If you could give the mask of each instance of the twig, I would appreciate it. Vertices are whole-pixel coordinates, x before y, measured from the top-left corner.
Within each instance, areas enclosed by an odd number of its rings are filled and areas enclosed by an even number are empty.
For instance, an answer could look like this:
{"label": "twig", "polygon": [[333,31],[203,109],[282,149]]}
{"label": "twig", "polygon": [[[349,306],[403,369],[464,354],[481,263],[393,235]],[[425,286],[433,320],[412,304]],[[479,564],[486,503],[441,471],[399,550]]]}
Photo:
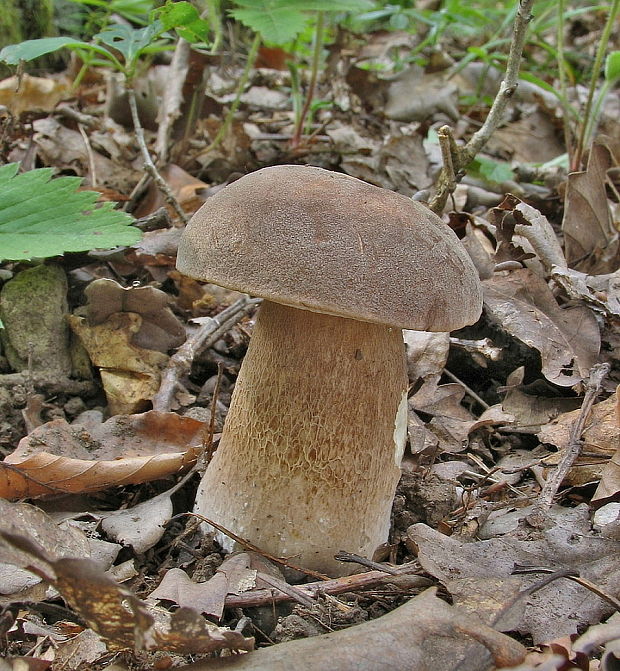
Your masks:
{"label": "twig", "polygon": [[145,168],[157,186],[163,194],[166,201],[175,211],[183,223],[187,224],[189,220],[168,185],[159,173],[151,157],[145,141],[143,129],[139,118],[134,88],[128,84],[126,88],[136,137],[143,157]]}
{"label": "twig", "polygon": [[[512,97],[518,85],[518,73],[528,25],[532,18],[531,10],[535,0],[520,0],[518,10],[516,14],[511,45],[506,68],[506,73],[486,119],[481,128],[475,133],[464,147],[457,148],[456,155],[452,157],[452,172],[458,178],[459,174],[465,169],[490,138],[501,122],[508,102]],[[444,165],[438,180],[437,190],[429,205],[430,209],[439,214],[443,212],[447,199],[451,192],[451,181],[448,168]]]}
{"label": "twig", "polygon": [[552,569],[544,567],[533,567],[516,565],[513,574],[547,573],[551,575],[523,591],[528,593],[528,595],[536,591],[559,578],[564,578],[572,581],[588,589],[607,602],[618,611],[620,612],[620,601],[612,595],[604,591],[597,585],[575,573],[573,569],[562,569],[556,571]]}
{"label": "twig", "polygon": [[[319,594],[326,594],[335,595],[358,590],[392,580],[394,576],[383,571],[370,571],[366,572],[323,581],[304,584],[296,586],[297,590],[311,598],[315,597]],[[290,600],[290,596],[283,592],[266,589],[255,589],[244,593],[227,595],[225,602],[226,608],[242,608],[282,602]],[[414,562],[396,567],[397,575],[408,575],[415,574],[420,570],[418,562]],[[429,580],[419,575],[420,586],[428,586]]]}
{"label": "twig", "polygon": [[175,121],[180,117],[183,100],[183,88],[189,67],[190,44],[181,37],[177,43],[170,65],[166,81],[166,94],[163,98],[163,103],[158,116],[158,128],[155,146],[155,152],[161,165],[168,161],[169,151],[169,142],[172,128]]}
{"label": "twig", "polygon": [[81,112],[66,104],[61,104],[55,108],[54,114],[76,122],[87,128],[99,127],[101,123],[99,119],[90,115]]}
{"label": "twig", "polygon": [[343,551],[339,551],[334,557],[336,560],[345,562],[356,563],[367,568],[370,568],[374,570],[379,570],[392,575],[399,575],[399,571],[392,567],[378,563],[369,559],[356,554]]}
{"label": "twig", "polygon": [[592,408],[600,390],[603,380],[611,368],[606,362],[592,367],[588,381],[581,409],[578,417],[571,427],[569,441],[562,458],[556,469],[549,475],[541,492],[535,510],[532,514],[536,520],[538,515],[544,515],[545,510],[551,506],[559,488],[573,464],[581,452],[582,446],[581,436],[584,430]]}
{"label": "twig", "polygon": [[93,188],[97,188],[97,178],[96,169],[93,150],[88,136],[82,124],[78,122],[77,126],[80,133],[84,142],[88,159],[90,176],[90,183]]}
{"label": "twig", "polygon": [[470,397],[474,399],[478,404],[486,410],[490,408],[490,405],[485,401],[472,389],[464,382],[455,375],[448,370],[449,369],[444,368],[442,372],[454,382],[460,385]]}
{"label": "twig", "polygon": [[278,557],[269,553],[255,545],[246,539],[239,536],[230,530],[214,521],[196,512],[181,513],[181,515],[193,516],[208,524],[230,538],[235,542],[246,550],[252,551],[272,561],[285,567],[302,573],[320,580],[329,580],[329,577],[321,573],[304,568],[291,563],[287,558]]}
{"label": "twig", "polygon": [[252,307],[260,301],[244,296],[223,311],[215,317],[211,318],[194,334],[184,343],[170,359],[167,366],[162,375],[162,381],[159,389],[152,402],[155,410],[164,411],[170,408],[174,393],[179,386],[179,380],[189,372],[193,361],[198,351],[208,348],[237,323],[246,313]]}

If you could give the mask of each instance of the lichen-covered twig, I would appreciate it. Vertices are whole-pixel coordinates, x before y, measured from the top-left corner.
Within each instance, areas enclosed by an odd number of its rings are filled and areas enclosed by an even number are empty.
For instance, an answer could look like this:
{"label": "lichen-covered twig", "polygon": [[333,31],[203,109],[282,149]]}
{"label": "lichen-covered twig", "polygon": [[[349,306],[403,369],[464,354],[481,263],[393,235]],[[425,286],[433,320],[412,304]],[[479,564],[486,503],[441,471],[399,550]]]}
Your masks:
{"label": "lichen-covered twig", "polygon": [[[458,179],[459,175],[471,162],[486,143],[502,121],[505,110],[517,87],[520,62],[525,41],[528,25],[532,18],[531,10],[535,0],[520,0],[514,23],[513,35],[504,78],[487,117],[483,125],[471,138],[465,146],[456,148],[452,156],[452,166],[444,166],[440,174],[435,194],[429,205],[431,210],[439,214],[443,211],[447,200],[455,185],[452,175]],[[444,134],[450,134],[443,128]]]}

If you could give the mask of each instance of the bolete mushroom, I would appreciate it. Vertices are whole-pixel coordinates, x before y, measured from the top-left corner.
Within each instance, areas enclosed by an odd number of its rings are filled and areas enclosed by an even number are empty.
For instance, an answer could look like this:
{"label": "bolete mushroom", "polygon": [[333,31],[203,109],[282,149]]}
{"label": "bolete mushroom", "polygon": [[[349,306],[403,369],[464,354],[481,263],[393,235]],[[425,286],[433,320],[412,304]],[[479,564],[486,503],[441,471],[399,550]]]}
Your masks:
{"label": "bolete mushroom", "polygon": [[[454,233],[425,206],[406,197],[348,176],[314,167],[282,165],[248,174],[209,198],[188,224],[179,246],[177,267],[183,274],[263,298],[250,343],[238,377],[218,449],[209,464],[197,494],[196,511],[277,556],[290,557],[292,563],[333,575],[347,572],[346,566],[332,558],[340,549],[370,557],[388,538],[391,509],[407,434],[407,378],[402,329],[449,331],[475,322],[481,311],[481,292],[476,269]],[[226,550],[234,544],[221,535]]]}

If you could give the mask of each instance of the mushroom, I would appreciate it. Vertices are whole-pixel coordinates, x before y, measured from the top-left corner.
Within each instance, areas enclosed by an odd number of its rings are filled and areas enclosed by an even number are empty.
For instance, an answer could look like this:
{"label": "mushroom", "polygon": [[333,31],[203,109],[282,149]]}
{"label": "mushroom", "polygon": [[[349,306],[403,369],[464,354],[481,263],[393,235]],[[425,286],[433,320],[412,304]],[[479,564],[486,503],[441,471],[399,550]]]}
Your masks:
{"label": "mushroom", "polygon": [[[481,289],[475,267],[454,233],[425,206],[409,198],[339,173],[308,166],[285,165],[261,169],[234,182],[206,201],[187,226],[179,246],[177,268],[186,275],[263,298],[250,343],[238,377],[218,449],[205,472],[194,510],[265,550],[309,569],[339,576],[348,570],[333,557],[340,549],[370,557],[388,538],[391,510],[407,435],[407,376],[402,329],[449,331],[476,322],[482,309]],[[225,549],[233,549],[233,542],[219,534]]]}

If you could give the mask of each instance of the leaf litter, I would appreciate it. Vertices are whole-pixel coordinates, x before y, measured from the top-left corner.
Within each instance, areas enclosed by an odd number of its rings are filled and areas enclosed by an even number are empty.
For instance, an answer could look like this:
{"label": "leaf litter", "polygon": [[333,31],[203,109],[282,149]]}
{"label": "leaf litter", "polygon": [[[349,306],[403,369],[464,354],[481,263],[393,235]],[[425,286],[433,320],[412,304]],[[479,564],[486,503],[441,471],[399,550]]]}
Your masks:
{"label": "leaf litter", "polygon": [[[74,378],[96,388],[93,396],[72,393],[68,384],[33,401],[49,385],[0,359],[1,495],[6,499],[33,498],[37,505],[2,502],[0,572],[7,627],[0,625],[0,644],[9,658],[61,668],[98,668],[117,650],[149,667],[155,650],[170,664],[190,663],[190,654],[208,657],[187,668],[223,669],[230,660],[212,658],[215,650],[248,652],[257,641],[259,651],[235,656],[238,669],[371,669],[594,668],[594,656],[611,669],[618,656],[618,585],[620,413],[618,409],[619,310],[617,192],[618,150],[609,136],[596,139],[584,170],[567,176],[539,171],[532,180],[514,178],[533,157],[555,158],[562,144],[553,133],[556,100],[525,84],[514,114],[487,147],[478,175],[464,179],[455,200],[468,211],[451,215],[485,282],[485,314],[479,323],[454,335],[405,333],[409,360],[409,448],[394,506],[391,542],[374,564],[347,578],[302,583],[248,551],[223,558],[212,538],[198,535],[192,518],[175,516],[192,509],[195,477],[186,474],[214,446],[253,324],[253,305],[243,307],[207,347],[191,350],[203,325],[189,324],[190,317],[215,319],[238,298],[179,276],[173,267],[180,225],[170,207],[167,221],[134,246],[66,265],[72,315],[65,315],[82,344],[67,343]],[[401,35],[376,33],[349,64],[348,77],[332,76],[343,108],[317,112],[314,141],[291,154],[286,143],[292,120],[286,103],[287,72],[256,70],[231,131],[216,152],[205,152],[237,77],[210,64],[209,111],[197,121],[195,137],[162,171],[187,213],[236,176],[271,163],[306,162],[342,171],[410,196],[425,197],[442,157],[427,128],[461,118],[456,137],[468,138],[475,115],[463,117],[459,97],[478,90],[475,67],[449,79],[414,66],[391,81],[358,68],[371,53],[386,60],[386,38],[405,51],[413,47]],[[105,117],[93,91],[101,82],[84,83],[81,112],[96,123],[77,128],[66,113],[41,104],[41,90],[59,99],[65,95],[62,80],[26,81],[30,88],[9,103],[16,119],[37,108],[31,144],[38,164],[78,174],[91,188],[116,190],[128,202],[140,177],[133,138],[117,119]],[[579,438],[581,449],[551,507],[536,507],[542,489],[563,458],[574,426],[583,416],[582,401],[592,367],[603,362],[612,364]],[[21,127],[7,140],[9,161],[30,161]],[[153,187],[133,213],[144,218],[168,204]],[[180,368],[172,355],[188,333],[190,355]],[[523,134],[535,134],[539,146],[510,150]],[[45,605],[63,608],[61,619],[45,618]],[[127,579],[111,577],[127,560]],[[4,283],[21,268],[9,263]],[[362,123],[359,110],[382,123]],[[143,412],[154,402],[161,412]],[[558,207],[564,189],[563,215]]]}

